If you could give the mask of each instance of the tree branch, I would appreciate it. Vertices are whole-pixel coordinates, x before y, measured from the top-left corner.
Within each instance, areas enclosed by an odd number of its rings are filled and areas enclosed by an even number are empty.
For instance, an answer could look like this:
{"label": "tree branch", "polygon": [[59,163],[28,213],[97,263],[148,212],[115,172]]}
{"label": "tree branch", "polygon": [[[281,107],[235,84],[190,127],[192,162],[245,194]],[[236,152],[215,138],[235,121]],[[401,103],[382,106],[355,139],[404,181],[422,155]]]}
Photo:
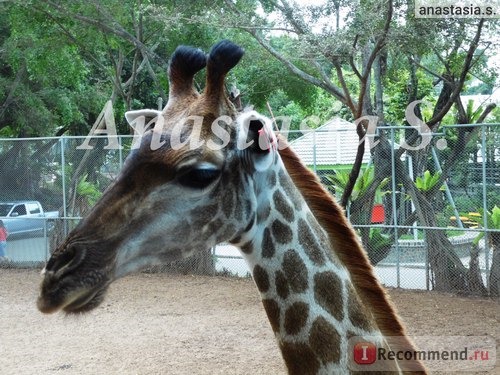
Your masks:
{"label": "tree branch", "polygon": [[472,41],[466,56],[462,70],[458,81],[447,103],[443,107],[432,119],[427,122],[427,125],[432,128],[432,126],[440,122],[442,119],[448,112],[455,101],[459,95],[463,87],[467,74],[470,69],[473,57],[476,50],[478,46],[482,30],[484,23],[484,19],[480,19],[474,39]]}
{"label": "tree branch", "polygon": [[417,66],[433,76],[434,76],[440,80],[448,82],[450,81],[442,75],[439,74],[434,72],[428,68],[424,66],[418,62],[412,57],[410,57],[411,62],[412,62]]}
{"label": "tree branch", "polygon": [[358,78],[360,80],[362,79],[362,75],[361,74],[357,68],[354,61],[354,57],[357,43],[359,38],[359,34],[357,34],[354,39],[352,47],[352,51],[349,57],[349,63],[355,74]]}
{"label": "tree branch", "polygon": [[[300,69],[287,58],[276,50],[253,28],[243,29],[251,34],[261,46],[277,59],[283,63],[291,72],[303,80],[323,89],[331,94],[347,106],[347,102],[346,98],[340,89],[334,85],[329,81],[321,80]],[[244,14],[238,9],[237,9],[234,3],[229,0],[225,0],[225,2],[232,11],[240,16]]]}
{"label": "tree branch", "polygon": [[335,60],[334,65],[338,78],[345,95],[347,104],[353,114],[356,112],[357,103],[354,103],[350,94],[350,90],[347,86],[340,64],[336,61]]}
{"label": "tree branch", "polygon": [[26,72],[26,68],[25,64],[24,64],[19,67],[19,68],[16,74],[14,81],[13,81],[8,94],[3,104],[1,105],[0,110],[0,122],[3,118],[5,113],[8,108],[12,103],[13,102],[15,97],[15,93],[21,82]]}
{"label": "tree branch", "polygon": [[371,68],[375,59],[377,55],[384,46],[387,38],[391,23],[393,14],[393,7],[392,0],[388,0],[388,5],[384,27],[380,36],[377,40],[372,50],[370,55],[367,60],[360,80],[361,84],[359,96],[358,101],[358,109],[357,113],[355,117],[358,118],[363,115],[363,104],[365,93],[367,89],[368,82],[368,78],[371,72]]}
{"label": "tree branch", "polygon": [[[458,83],[449,98],[448,101],[436,115],[426,123],[430,127],[440,122],[445,115],[446,115],[453,104],[457,99],[459,95],[464,83],[469,69],[471,64],[474,53],[478,46],[479,41],[481,34],[482,27],[484,23],[484,18],[479,21],[477,32],[469,48]],[[417,140],[420,135],[418,132],[413,132],[407,140],[407,144],[411,144]],[[395,158],[399,159],[403,154],[406,150],[404,148],[400,148],[396,151]]]}
{"label": "tree branch", "polygon": [[136,48],[140,49],[143,55],[149,55],[161,66],[166,66],[167,62],[163,58],[152,51],[134,36],[125,30],[118,22],[114,22],[115,27],[112,27],[102,22],[77,13],[73,13],[61,6],[49,0],[41,0],[47,5],[68,16],[90,25],[91,25],[106,33],[115,35],[133,44]]}

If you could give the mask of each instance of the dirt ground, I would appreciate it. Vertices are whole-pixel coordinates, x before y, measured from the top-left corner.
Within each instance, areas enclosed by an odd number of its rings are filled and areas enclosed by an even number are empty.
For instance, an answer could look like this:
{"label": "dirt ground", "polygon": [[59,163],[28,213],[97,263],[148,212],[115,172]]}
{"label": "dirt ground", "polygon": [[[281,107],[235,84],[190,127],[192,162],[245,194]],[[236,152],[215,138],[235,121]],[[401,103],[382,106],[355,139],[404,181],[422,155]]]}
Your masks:
{"label": "dirt ground", "polygon": [[[271,330],[252,280],[216,277],[182,276],[155,274],[139,274],[125,278],[114,283],[103,305],[89,314],[75,317],[67,317],[62,314],[45,316],[37,311],[35,305],[40,277],[37,271],[0,269],[0,374],[232,374],[285,374],[285,369]],[[391,290],[390,293],[411,335],[433,335],[490,336],[496,340],[498,349],[500,342],[500,305],[488,299],[466,298],[445,294],[398,290]],[[499,365],[491,373],[500,374]]]}

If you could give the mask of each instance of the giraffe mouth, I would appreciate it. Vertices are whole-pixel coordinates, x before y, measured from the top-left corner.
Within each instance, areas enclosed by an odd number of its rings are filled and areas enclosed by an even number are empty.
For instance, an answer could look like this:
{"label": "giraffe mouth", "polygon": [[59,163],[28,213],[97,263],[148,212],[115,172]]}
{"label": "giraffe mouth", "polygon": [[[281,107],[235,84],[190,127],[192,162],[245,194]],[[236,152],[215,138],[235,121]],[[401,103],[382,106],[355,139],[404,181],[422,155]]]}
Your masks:
{"label": "giraffe mouth", "polygon": [[61,309],[66,313],[71,314],[75,314],[88,312],[99,306],[103,301],[107,291],[107,285],[103,288],[93,289],[87,291],[77,298],[73,300],[68,304],[67,304]]}
{"label": "giraffe mouth", "polygon": [[[82,285],[82,282],[68,277],[63,280],[54,280],[54,274],[50,272],[45,274],[37,304],[38,309],[43,313],[50,314],[61,310],[68,314],[75,314],[88,312],[99,306],[103,301],[109,286],[110,282],[103,274],[99,278],[95,273],[87,278],[87,285]],[[89,282],[91,278],[93,282]]]}
{"label": "giraffe mouth", "polygon": [[[96,258],[96,247],[86,244],[72,242],[55,251],[47,263],[42,273],[42,281],[37,306],[42,313],[53,313],[61,310],[68,314],[74,314],[87,312],[99,306],[104,299],[107,290],[110,284],[114,280],[113,269],[105,257]],[[104,268],[101,264],[108,264]]]}

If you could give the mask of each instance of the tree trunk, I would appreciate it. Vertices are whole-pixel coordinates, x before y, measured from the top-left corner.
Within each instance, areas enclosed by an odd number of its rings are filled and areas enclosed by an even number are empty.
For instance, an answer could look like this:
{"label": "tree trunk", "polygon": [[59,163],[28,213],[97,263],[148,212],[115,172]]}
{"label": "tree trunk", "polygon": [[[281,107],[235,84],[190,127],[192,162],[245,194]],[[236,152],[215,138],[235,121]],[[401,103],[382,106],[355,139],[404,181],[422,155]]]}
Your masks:
{"label": "tree trunk", "polygon": [[[435,290],[447,292],[468,292],[469,290],[466,277],[467,271],[454,251],[453,246],[448,239],[444,231],[440,230],[425,230],[428,253],[429,263],[434,277],[433,282]],[[434,212],[427,212],[426,216],[434,215]]]}
{"label": "tree trunk", "polygon": [[490,233],[485,236],[485,240],[489,239],[493,250],[493,254],[492,261],[489,278],[490,290],[490,296],[496,297],[500,297],[500,233]]}
{"label": "tree trunk", "polygon": [[[433,229],[426,229],[425,231],[429,262],[434,278],[433,282],[435,290],[451,292],[466,292],[468,289],[466,278],[467,271],[460,259],[454,251],[453,246],[447,238],[445,231]],[[416,188],[414,183],[406,173],[400,173],[404,186],[414,202],[417,214],[422,225],[426,227],[437,227],[435,219],[436,215],[433,205],[429,202],[425,195]],[[403,171],[404,166],[401,160],[396,160],[396,171]]]}
{"label": "tree trunk", "polygon": [[487,290],[484,286],[481,274],[478,257],[479,255],[479,248],[477,245],[473,245],[471,249],[471,253],[468,273],[467,278],[469,289],[471,293],[476,295],[485,296],[488,294]]}

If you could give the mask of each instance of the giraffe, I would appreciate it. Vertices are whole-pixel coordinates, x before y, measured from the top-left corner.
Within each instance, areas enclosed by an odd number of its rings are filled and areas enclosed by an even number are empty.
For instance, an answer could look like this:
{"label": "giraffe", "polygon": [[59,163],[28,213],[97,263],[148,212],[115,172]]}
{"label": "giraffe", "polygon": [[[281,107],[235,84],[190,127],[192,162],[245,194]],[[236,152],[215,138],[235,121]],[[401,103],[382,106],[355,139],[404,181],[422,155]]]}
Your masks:
{"label": "giraffe", "polygon": [[[375,338],[378,344],[392,349],[387,338],[394,336],[401,337],[405,348],[414,349],[389,298],[375,276],[366,254],[339,206],[283,139],[273,133],[271,120],[252,110],[238,113],[227,98],[224,88],[225,77],[243,56],[243,49],[229,41],[220,41],[207,55],[199,49],[181,46],[173,53],[169,66],[169,99],[163,111],[147,110],[130,111],[126,115],[127,120],[143,133],[126,160],[118,178],[105,192],[93,209],[54,252],[45,266],[37,306],[43,314],[62,310],[67,313],[80,313],[92,310],[102,302],[109,286],[114,280],[151,265],[166,263],[192,255],[197,250],[228,242],[239,248],[249,267],[289,373],[294,374],[349,374],[352,355],[348,349],[349,339],[355,336]],[[383,371],[404,373],[411,371],[426,373],[424,366],[416,361],[393,361]],[[201,94],[194,89],[193,76],[206,67],[206,87]]]}

